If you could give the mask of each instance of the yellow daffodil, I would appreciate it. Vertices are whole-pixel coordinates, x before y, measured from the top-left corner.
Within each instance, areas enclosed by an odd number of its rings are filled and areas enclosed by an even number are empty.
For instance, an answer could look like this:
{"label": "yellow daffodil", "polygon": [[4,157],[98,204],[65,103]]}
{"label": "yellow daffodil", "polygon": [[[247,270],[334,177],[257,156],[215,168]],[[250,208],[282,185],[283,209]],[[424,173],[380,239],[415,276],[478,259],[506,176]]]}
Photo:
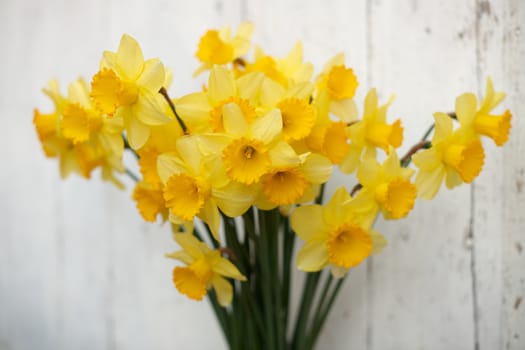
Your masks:
{"label": "yellow daffodil", "polygon": [[345,58],[343,53],[337,55],[327,63],[323,71],[317,80],[317,92],[314,100],[321,114],[326,116],[328,111],[346,122],[354,121],[357,116],[357,108],[353,99],[358,85],[357,79],[352,69],[345,66]]}
{"label": "yellow daffodil", "polygon": [[91,96],[100,112],[107,115],[122,118],[131,147],[139,150],[147,140],[150,134],[150,126],[166,124],[172,119],[165,111],[165,102],[159,92],[166,80],[166,72],[164,67],[158,59],[151,59],[144,61],[143,53],[138,43],[130,35],[123,35],[117,52],[105,51],[101,64],[99,72],[94,75],[91,86],[92,86]]}
{"label": "yellow daffodil", "polygon": [[[123,186],[113,175],[113,171],[121,172],[125,171],[121,162],[122,146],[122,140],[117,140],[114,135],[118,130],[118,126],[108,124],[107,126],[100,125],[94,138],[90,138],[89,118],[83,119],[83,115],[87,113],[79,102],[87,103],[84,98],[88,92],[81,80],[70,85],[70,99],[61,94],[56,81],[51,81],[48,88],[43,90],[52,100],[55,106],[55,112],[48,114],[42,114],[39,110],[34,111],[34,123],[46,156],[59,158],[60,174],[64,178],[73,173],[77,173],[86,178],[90,178],[92,170],[101,166],[103,179],[111,181],[118,187]],[[87,139],[85,137],[83,127],[88,130]],[[62,122],[66,120],[65,130]],[[79,115],[71,116],[75,113]]]}
{"label": "yellow daffodil", "polygon": [[354,204],[358,210],[365,214],[369,212],[369,223],[373,221],[380,209],[386,219],[398,219],[406,216],[413,207],[417,192],[415,185],[410,182],[410,178],[415,172],[411,169],[401,167],[399,159],[395,151],[393,149],[382,165],[374,158],[365,159],[358,168],[357,177],[362,187],[354,200]]}
{"label": "yellow daffodil", "polygon": [[492,139],[496,145],[501,146],[507,142],[511,126],[512,113],[507,109],[502,115],[494,115],[490,112],[500,104],[505,97],[505,94],[501,92],[495,92],[493,87],[492,80],[488,77],[486,88],[486,94],[478,108],[478,100],[475,95],[471,93],[466,93],[460,96],[456,100],[456,112],[457,118],[461,125],[469,135],[473,137],[486,136]]}
{"label": "yellow daffodil", "polygon": [[321,155],[313,153],[300,155],[300,163],[293,162],[290,164],[285,163],[275,164],[269,172],[261,178],[261,190],[258,198],[256,202],[257,207],[264,210],[270,210],[277,206],[289,205],[297,203],[302,203],[311,200],[313,196],[315,186],[327,182],[332,173],[332,164],[327,158]]}
{"label": "yellow daffodil", "polygon": [[233,296],[233,288],[230,282],[225,278],[229,278],[241,281],[246,281],[246,277],[242,275],[236,267],[229,261],[221,256],[220,251],[210,249],[205,243],[201,242],[190,233],[177,233],[173,236],[183,250],[168,254],[167,257],[175,259],[182,262],[188,266],[182,267],[176,267],[173,271],[173,281],[178,291],[192,299],[200,301],[206,295],[208,288],[213,288],[216,292],[218,301],[221,306],[227,306],[231,303]]}
{"label": "yellow daffodil", "polygon": [[132,196],[133,200],[136,202],[136,206],[144,220],[148,222],[155,222],[159,213],[165,221],[168,216],[168,211],[166,207],[161,184],[154,184],[144,181],[136,183]]}
{"label": "yellow daffodil", "polygon": [[395,149],[402,145],[403,137],[403,129],[399,119],[391,124],[387,124],[386,118],[387,110],[393,99],[392,97],[386,104],[379,106],[376,90],[371,88],[366,97],[363,116],[362,120],[351,124],[347,129],[347,133],[351,141],[351,147],[339,166],[344,173],[352,173],[356,169],[363,157],[368,158],[376,158],[376,148],[381,148],[388,154],[391,148]]}
{"label": "yellow daffodil", "polygon": [[196,54],[196,57],[201,61],[202,65],[194,72],[194,77],[206,70],[210,69],[214,65],[224,65],[232,62],[249,51],[250,47],[250,40],[253,30],[253,24],[245,22],[240,25],[235,36],[232,38],[230,27],[226,27],[219,30],[208,30],[200,40]]}
{"label": "yellow daffodil", "polygon": [[287,90],[272,80],[266,77],[261,87],[260,97],[261,109],[265,111],[277,108],[280,110],[282,119],[282,133],[285,140],[289,142],[297,141],[303,139],[309,135],[316,120],[314,111],[309,102],[313,89],[313,85],[309,82],[305,82],[294,85]]}
{"label": "yellow daffodil", "polygon": [[450,117],[443,113],[435,113],[434,117],[435,121],[435,132],[432,141],[432,148],[417,152],[412,158],[414,163],[419,169],[416,178],[416,185],[418,189],[418,193],[422,198],[431,199],[436,195],[445,177],[446,179],[446,184],[449,189],[464,183],[470,183],[477,177],[483,166],[485,157],[483,147],[479,139],[467,137],[462,128],[453,132],[453,123]]}
{"label": "yellow daffodil", "polygon": [[256,47],[254,58],[255,58],[254,62],[247,62],[243,70],[238,70],[236,71],[238,75],[242,75],[253,72],[262,72],[268,78],[286,88],[295,84],[309,81],[313,72],[313,67],[311,63],[307,63],[303,61],[303,49],[302,45],[299,41],[288,54],[287,56],[281,59],[266,55],[260,47]]}
{"label": "yellow daffodil", "polygon": [[241,184],[235,183],[228,179],[218,159],[206,158],[202,152],[198,136],[185,136],[177,140],[176,154],[172,153],[161,154],[158,158],[158,173],[164,185],[163,192],[166,207],[170,209],[170,219],[176,223],[183,221],[192,221],[196,215],[209,225],[216,239],[219,239],[218,235],[220,224],[220,216],[219,207],[227,216],[234,217],[243,214],[253,202],[254,196],[250,190]]}
{"label": "yellow daffodil", "polygon": [[293,149],[281,139],[282,119],[279,110],[275,109],[251,123],[248,123],[241,109],[234,103],[223,105],[223,114],[225,131],[223,144],[222,159],[227,175],[233,180],[243,184],[250,185],[258,182],[261,177],[269,172],[274,164],[286,163],[291,164],[299,164],[300,161]]}
{"label": "yellow daffodil", "polygon": [[292,213],[290,218],[292,227],[298,236],[306,243],[300,250],[297,257],[297,265],[300,270],[311,272],[318,271],[330,265],[332,266],[332,274],[336,277],[342,277],[349,269],[358,265],[369,256],[381,250],[386,244],[385,239],[378,233],[370,229],[363,220],[363,216],[356,212],[346,189],[342,188],[337,189],[327,206],[313,205],[307,205],[296,208]]}
{"label": "yellow daffodil", "polygon": [[258,114],[256,109],[259,105],[259,92],[265,76],[261,73],[256,73],[248,74],[240,78],[235,79],[232,72],[221,66],[214,66],[209,75],[207,91],[194,93],[182,97],[175,102],[178,113],[185,122],[192,133],[219,132],[223,132],[224,130],[222,109],[224,105],[234,103],[242,110],[243,114],[248,122],[252,122],[257,118]]}

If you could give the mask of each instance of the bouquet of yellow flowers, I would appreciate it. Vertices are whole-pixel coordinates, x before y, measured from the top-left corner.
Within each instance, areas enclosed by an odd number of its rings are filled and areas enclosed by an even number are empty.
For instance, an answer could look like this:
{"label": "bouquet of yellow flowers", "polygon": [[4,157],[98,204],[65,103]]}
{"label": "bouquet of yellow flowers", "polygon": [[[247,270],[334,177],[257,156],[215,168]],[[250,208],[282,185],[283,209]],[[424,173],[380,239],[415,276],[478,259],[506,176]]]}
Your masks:
{"label": "bouquet of yellow flowers", "polygon": [[[229,28],[207,31],[200,40],[196,55],[201,64],[194,74],[209,73],[208,80],[201,90],[176,98],[168,96],[171,73],[157,58],[145,60],[138,43],[130,35],[123,35],[116,52],[104,51],[100,67],[89,83],[81,78],[69,85],[67,95],[61,93],[55,80],[44,91],[53,101],[55,110],[47,115],[35,109],[33,121],[46,156],[58,158],[62,177],[75,172],[88,179],[95,168],[100,168],[102,177],[122,188],[118,174],[127,174],[136,181],[132,196],[144,221],[170,221],[174,239],[181,249],[166,255],[181,263],[173,269],[172,279],[177,290],[193,300],[209,299],[230,349],[312,349],[348,271],[385,247],[388,241],[372,227],[378,215],[390,221],[408,216],[417,197],[433,199],[444,181],[448,188],[471,182],[478,176],[485,162],[481,136],[490,137],[498,147],[508,140],[511,118],[508,110],[497,116],[492,111],[505,97],[505,93],[495,91],[489,77],[482,101],[470,92],[456,98],[455,112],[434,114],[434,123],[403,157],[396,151],[403,143],[403,128],[400,120],[390,121],[386,114],[393,98],[380,104],[375,88],[367,92],[362,109],[358,107],[354,97],[359,84],[354,71],[346,65],[344,54],[334,56],[317,76],[313,77],[313,66],[304,60],[300,42],[284,58],[272,57],[256,46],[252,59],[245,57],[251,48],[252,25],[244,22],[233,36]],[[291,261],[306,274],[297,317],[290,319]],[[335,167],[345,174],[354,175],[329,198],[324,198],[324,188]],[[140,176],[130,171],[123,163],[123,151],[131,152],[138,162]],[[293,260],[297,237],[302,243]]]}

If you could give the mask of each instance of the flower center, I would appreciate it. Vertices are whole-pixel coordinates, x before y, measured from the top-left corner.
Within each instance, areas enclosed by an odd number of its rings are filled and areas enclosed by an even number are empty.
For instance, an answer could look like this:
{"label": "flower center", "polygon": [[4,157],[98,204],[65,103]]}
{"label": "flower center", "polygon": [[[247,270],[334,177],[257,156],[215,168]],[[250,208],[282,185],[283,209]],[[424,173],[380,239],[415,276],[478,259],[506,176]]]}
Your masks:
{"label": "flower center", "polygon": [[171,176],[168,180],[164,188],[163,193],[166,203],[166,207],[170,209],[173,214],[184,220],[192,220],[199,212],[210,195],[210,190],[209,186],[204,180],[192,177],[186,174],[177,174]]}
{"label": "flower center", "polygon": [[308,182],[298,168],[279,168],[264,176],[263,182],[263,191],[267,199],[273,203],[279,205],[283,205],[292,204],[302,197],[307,186]]}
{"label": "flower center", "polygon": [[503,115],[497,116],[490,115],[484,114],[479,114],[475,117],[473,125],[475,131],[480,134],[487,136],[493,139],[497,146],[502,146],[508,139],[509,133],[511,126],[511,121],[512,115],[509,110],[506,110]]}
{"label": "flower center", "polygon": [[347,268],[356,266],[369,256],[371,252],[373,243],[369,234],[358,225],[352,223],[348,223],[339,226],[330,233],[327,242],[327,246],[329,261],[333,264],[340,267]]}
{"label": "flower center", "polygon": [[217,30],[209,30],[201,39],[198,46],[198,50],[195,55],[204,63],[217,64],[225,64],[229,62],[233,59],[233,47],[225,42],[221,39]]}
{"label": "flower center", "polygon": [[382,148],[387,154],[389,151],[389,147],[392,146],[395,148],[399,147],[402,143],[403,137],[403,129],[400,120],[396,120],[393,124],[389,125],[383,122],[377,122],[373,123],[367,128],[367,132],[366,137],[367,141],[376,147]]}
{"label": "flower center", "polygon": [[328,91],[332,98],[336,99],[336,100],[352,98],[355,94],[355,91],[358,85],[358,81],[351,68],[346,68],[342,65],[332,67],[328,75],[327,82],[327,87]]}
{"label": "flower center", "polygon": [[99,131],[103,124],[102,118],[99,114],[88,111],[76,103],[66,105],[63,111],[63,117],[61,125],[64,137],[75,143],[83,142],[88,140],[92,132]]}
{"label": "flower center", "polygon": [[350,146],[348,143],[348,140],[345,129],[346,129],[346,123],[342,122],[332,122],[326,130],[324,136],[322,149],[325,156],[328,157],[333,164],[339,164],[348,151]]}
{"label": "flower center", "polygon": [[175,267],[173,274],[173,281],[177,289],[181,293],[186,295],[190,298],[196,300],[201,300],[206,293],[207,281],[200,277],[198,273],[193,267],[195,263],[188,267]]}
{"label": "flower center", "polygon": [[227,175],[234,180],[246,184],[251,184],[258,181],[260,177],[266,173],[271,163],[267,149],[261,141],[253,139],[240,138],[232,141],[226,146],[223,152],[223,160]]}
{"label": "flower center", "polygon": [[314,116],[312,108],[306,101],[295,98],[291,98],[281,101],[277,106],[281,111],[283,127],[282,132],[286,141],[295,140],[299,140],[307,136],[310,132],[314,123]]}
{"label": "flower center", "polygon": [[103,113],[110,115],[114,113],[119,106],[130,105],[135,103],[138,98],[138,89],[134,83],[121,81],[112,69],[102,68],[93,78],[91,85],[92,90],[90,95],[93,99],[97,108]]}
{"label": "flower center", "polygon": [[463,181],[467,183],[472,182],[474,178],[478,176],[484,164],[484,151],[481,143],[479,140],[475,140],[466,145],[456,144],[447,147],[443,156],[443,162],[458,172]]}
{"label": "flower center", "polygon": [[375,197],[377,201],[387,212],[389,217],[387,218],[397,219],[405,216],[413,207],[417,192],[415,186],[407,180],[402,178],[396,178],[391,181],[380,185],[376,189]]}

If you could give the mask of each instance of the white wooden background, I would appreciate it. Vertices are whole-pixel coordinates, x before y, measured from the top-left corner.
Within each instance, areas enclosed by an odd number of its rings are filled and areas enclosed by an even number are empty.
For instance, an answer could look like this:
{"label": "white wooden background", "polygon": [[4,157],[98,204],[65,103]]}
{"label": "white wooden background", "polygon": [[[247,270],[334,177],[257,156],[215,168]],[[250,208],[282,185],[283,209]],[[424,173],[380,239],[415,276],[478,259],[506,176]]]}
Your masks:
{"label": "white wooden background", "polygon": [[89,77],[95,72],[103,49],[115,50],[122,32],[130,33],[140,41],[147,57],[158,56],[176,72],[172,94],[178,96],[200,86],[190,77],[197,64],[193,58],[199,36],[209,28],[251,20],[256,24],[255,41],[272,53],[282,55],[299,39],[303,40],[306,58],[318,68],[335,53],[343,50],[360,78],[359,101],[370,86],[378,87],[383,100],[391,93],[398,95],[389,115],[404,119],[407,144],[414,142],[431,121],[431,112],[452,110],[455,96],[466,91],[483,92],[486,75],[492,75],[496,87],[509,93],[505,103],[514,113],[512,136],[503,151],[487,141],[486,169],[473,186],[442,192],[433,202],[419,202],[409,218],[400,222],[379,222],[379,228],[391,241],[387,249],[352,272],[329,320],[319,345],[319,349],[471,349],[476,350],[525,349],[525,33],[525,2],[521,0],[396,0],[334,0],[326,1],[290,0],[141,1],[135,0],[0,0],[0,329],[0,350],[51,349],[221,349],[225,346],[207,303],[194,303],[177,294],[170,281],[172,262],[162,256],[175,247],[166,228],[142,223],[130,198],[130,190],[122,192],[96,179],[88,182],[76,177],[61,182],[56,162],[44,158],[31,123],[33,107],[47,111],[52,106],[39,90],[54,76],[65,85],[80,75]]}

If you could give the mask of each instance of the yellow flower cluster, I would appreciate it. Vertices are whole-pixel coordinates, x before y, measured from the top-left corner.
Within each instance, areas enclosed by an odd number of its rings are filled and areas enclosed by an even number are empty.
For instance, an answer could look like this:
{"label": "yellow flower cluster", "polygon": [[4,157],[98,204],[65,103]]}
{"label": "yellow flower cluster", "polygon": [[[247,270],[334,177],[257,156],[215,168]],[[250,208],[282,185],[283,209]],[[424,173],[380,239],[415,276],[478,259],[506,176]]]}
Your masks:
{"label": "yellow flower cluster", "polygon": [[[233,37],[229,28],[207,31],[199,42],[196,56],[201,63],[194,75],[210,71],[204,89],[172,100],[166,92],[172,76],[158,59],[144,60],[141,48],[132,37],[124,35],[116,52],[105,51],[98,70],[88,86],[82,79],[71,84],[67,96],[61,96],[55,81],[45,91],[54,102],[55,112],[44,115],[35,109],[34,122],[46,155],[59,158],[62,176],[75,171],[88,178],[95,167],[101,167],[103,176],[120,185],[113,173],[126,171],[121,161],[124,147],[136,154],[142,176],[132,193],[143,219],[153,222],[159,216],[191,231],[196,218],[201,219],[209,228],[216,240],[220,241],[221,216],[239,217],[252,207],[265,211],[280,207],[291,214],[290,221],[294,231],[305,243],[297,257],[298,268],[305,271],[318,271],[330,265],[334,276],[340,277],[386,245],[386,240],[371,227],[379,212],[386,219],[404,218],[412,208],[417,196],[430,199],[435,196],[445,177],[448,188],[472,181],[480,172],[485,158],[479,135],[489,136],[500,147],[508,138],[511,115],[509,111],[500,116],[489,114],[504,98],[504,94],[495,92],[489,79],[485,97],[479,106],[474,94],[464,94],[457,98],[455,115],[461,126],[454,131],[451,115],[436,113],[434,138],[414,151],[413,160],[418,169],[414,183],[411,179],[416,171],[408,168],[412,154],[400,159],[395,151],[403,143],[403,129],[399,120],[387,121],[387,111],[392,100],[380,105],[375,88],[366,95],[361,118],[354,97],[359,84],[353,69],[346,65],[344,54],[335,55],[317,76],[313,76],[313,66],[303,60],[303,51],[300,42],[284,58],[272,57],[256,46],[252,61],[243,56],[251,50],[252,24],[244,23]],[[246,279],[234,265],[222,257],[220,250],[210,248],[190,233],[177,233],[175,239],[184,250],[168,255],[188,265],[174,268],[173,279],[178,291],[200,301],[210,287],[214,288],[222,305],[228,305],[232,298],[232,286],[224,277],[240,280]],[[339,188],[325,206],[310,203],[319,195],[321,186],[330,179],[334,165],[346,174],[356,173],[359,183],[350,194],[344,187]],[[381,164],[377,159],[382,153],[387,157]]]}

